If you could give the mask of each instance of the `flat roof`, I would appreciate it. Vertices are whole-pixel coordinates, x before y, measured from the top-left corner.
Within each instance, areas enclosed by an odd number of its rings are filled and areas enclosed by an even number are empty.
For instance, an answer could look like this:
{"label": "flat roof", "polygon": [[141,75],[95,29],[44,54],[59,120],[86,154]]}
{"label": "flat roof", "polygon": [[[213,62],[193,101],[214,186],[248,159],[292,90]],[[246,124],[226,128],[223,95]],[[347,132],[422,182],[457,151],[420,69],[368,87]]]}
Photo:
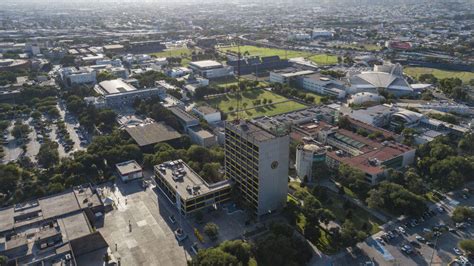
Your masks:
{"label": "flat roof", "polygon": [[336,151],[329,152],[327,155],[341,162],[349,165],[370,174],[378,174],[384,171],[384,167],[383,164],[375,165],[371,164],[370,161],[376,159],[382,163],[384,162],[402,155],[404,153],[414,149],[407,146],[392,141],[388,144],[379,148],[365,153],[360,155],[351,157],[349,156],[340,156],[336,154]]}
{"label": "flat roof", "polygon": [[103,48],[106,49],[123,49],[124,47],[123,45],[117,44],[111,44],[107,45],[104,45]]}
{"label": "flat roof", "polygon": [[180,138],[181,134],[171,127],[163,122],[151,122],[153,123],[141,124],[127,127],[125,129],[128,133],[135,141],[141,147],[145,146],[175,139]]}
{"label": "flat roof", "polygon": [[214,113],[219,112],[218,110],[210,106],[206,105],[202,105],[194,108],[205,115]]}
{"label": "flat roof", "polygon": [[276,138],[276,136],[275,135],[256,125],[251,122],[247,122],[243,120],[237,120],[233,121],[229,121],[225,122],[226,126],[246,135],[247,137],[257,141],[262,142],[271,139]]}
{"label": "flat roof", "polygon": [[50,197],[39,199],[39,204],[41,207],[42,214],[44,219],[48,219],[54,217],[55,217],[79,210],[80,210],[79,204],[74,194],[69,191],[68,192],[64,192],[60,194],[54,195]]}
{"label": "flat roof", "polygon": [[116,164],[116,167],[119,172],[121,175],[125,175],[139,171],[142,171],[142,169],[140,165],[134,160],[130,160],[128,161]]}
{"label": "flat roof", "polygon": [[176,116],[183,121],[184,121],[187,123],[197,121],[199,121],[199,119],[193,115],[187,112],[181,108],[177,106],[168,107],[168,109]]}
{"label": "flat roof", "polygon": [[205,69],[219,68],[223,66],[222,64],[216,61],[212,60],[201,60],[203,61],[198,61],[190,62],[189,64],[190,66],[194,66],[198,68]]}
{"label": "flat roof", "polygon": [[35,200],[18,204],[1,209],[0,210],[0,232],[2,232],[25,226],[44,220],[65,216],[89,207],[94,207],[102,205],[102,202],[97,194],[89,186],[85,187],[80,186],[64,192]]}
{"label": "flat roof", "polygon": [[67,235],[68,240],[76,239],[87,235],[91,233],[91,229],[88,222],[84,212],[79,212],[57,220],[60,226],[62,232],[63,230]]}
{"label": "flat roof", "polygon": [[201,128],[203,127],[199,126],[189,127],[190,131],[191,130],[196,134],[202,138],[210,138],[215,136],[210,132],[207,130]]}
{"label": "flat roof", "polygon": [[169,161],[155,166],[155,172],[159,173],[161,177],[163,177],[170,186],[174,188],[181,198],[186,200],[222,189],[222,188],[230,186],[230,180],[225,180],[211,184],[209,184],[205,181],[181,159],[173,161]]}
{"label": "flat roof", "polygon": [[125,92],[133,91],[137,90],[135,87],[127,83],[121,79],[117,79],[113,80],[109,80],[103,81],[98,84],[103,95],[115,94]]}

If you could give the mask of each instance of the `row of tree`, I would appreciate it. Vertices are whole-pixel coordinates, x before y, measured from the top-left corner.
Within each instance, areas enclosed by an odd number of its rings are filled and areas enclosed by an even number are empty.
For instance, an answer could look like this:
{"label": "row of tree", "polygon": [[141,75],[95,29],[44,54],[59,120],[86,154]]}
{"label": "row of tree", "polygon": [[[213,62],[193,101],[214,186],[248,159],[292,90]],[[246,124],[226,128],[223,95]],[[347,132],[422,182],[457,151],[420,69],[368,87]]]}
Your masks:
{"label": "row of tree", "polygon": [[228,241],[223,242],[215,248],[204,249],[199,251],[197,256],[193,258],[189,265],[240,265],[244,266],[249,265],[270,265],[275,266],[298,265],[305,265],[312,258],[312,250],[305,240],[295,233],[293,229],[287,225],[283,224],[272,224],[269,229],[269,233],[253,242],[248,242],[240,240]]}

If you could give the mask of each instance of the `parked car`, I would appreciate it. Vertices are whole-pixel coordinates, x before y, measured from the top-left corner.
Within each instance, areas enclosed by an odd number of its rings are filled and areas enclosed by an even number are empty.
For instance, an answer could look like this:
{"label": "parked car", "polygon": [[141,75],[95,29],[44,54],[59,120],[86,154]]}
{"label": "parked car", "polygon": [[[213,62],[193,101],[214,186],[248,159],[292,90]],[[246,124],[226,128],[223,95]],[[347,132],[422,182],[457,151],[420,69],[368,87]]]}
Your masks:
{"label": "parked car", "polygon": [[427,240],[425,238],[419,235],[417,235],[415,236],[416,240],[418,240],[420,242],[424,242]]}
{"label": "parked car", "polygon": [[170,222],[173,224],[177,223],[176,222],[176,217],[175,219],[174,215],[170,215],[169,218]]}
{"label": "parked car", "polygon": [[405,245],[407,244],[403,245],[402,244],[401,250],[407,254],[409,254],[413,252],[413,250],[411,246],[409,245]]}
{"label": "parked car", "polygon": [[463,255],[463,254],[461,250],[455,247],[454,246],[453,250],[456,255]]}
{"label": "parked car", "polygon": [[179,228],[174,231],[174,232],[176,239],[180,242],[185,240],[188,236],[185,234],[183,229],[181,228]]}
{"label": "parked car", "polygon": [[192,246],[191,247],[192,252],[196,255],[197,255],[199,250],[197,242],[194,242]]}

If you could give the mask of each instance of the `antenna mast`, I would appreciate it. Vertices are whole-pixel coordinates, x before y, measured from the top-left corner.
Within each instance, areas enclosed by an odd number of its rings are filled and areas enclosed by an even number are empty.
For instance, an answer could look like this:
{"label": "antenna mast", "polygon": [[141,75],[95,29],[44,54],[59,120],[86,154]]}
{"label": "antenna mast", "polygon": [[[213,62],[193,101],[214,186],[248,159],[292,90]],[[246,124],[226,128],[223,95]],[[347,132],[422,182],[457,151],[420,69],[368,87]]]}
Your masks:
{"label": "antenna mast", "polygon": [[237,67],[237,87],[238,85],[237,94],[237,106],[236,111],[237,115],[235,119],[240,120],[240,112],[241,94],[241,85],[240,81],[241,71],[241,58],[240,45],[240,41],[241,40],[237,39],[237,53],[238,58]]}

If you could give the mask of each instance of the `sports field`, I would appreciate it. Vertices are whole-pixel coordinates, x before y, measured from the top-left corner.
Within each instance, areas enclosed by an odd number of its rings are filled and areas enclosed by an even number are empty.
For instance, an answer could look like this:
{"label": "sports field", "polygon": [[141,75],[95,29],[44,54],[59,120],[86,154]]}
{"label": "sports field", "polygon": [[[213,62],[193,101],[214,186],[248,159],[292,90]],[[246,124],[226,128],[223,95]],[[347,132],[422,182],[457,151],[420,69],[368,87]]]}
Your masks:
{"label": "sports field", "polygon": [[[323,65],[330,64],[337,64],[337,56],[333,55],[319,54],[313,54],[309,52],[302,51],[288,50],[273,48],[260,47],[254,46],[246,45],[244,46],[240,46],[240,51],[242,55],[248,54],[252,56],[274,56],[276,55],[283,59],[288,58],[303,57],[308,59],[314,62],[314,63]],[[237,45],[232,47],[222,47],[218,50],[224,51],[228,51],[237,52],[238,50]]]}
{"label": "sports field", "polygon": [[[246,55],[247,53],[252,56],[274,56],[276,55],[281,57],[282,58],[306,57],[307,57],[311,55],[311,53],[307,52],[287,50],[272,48],[259,47],[255,46],[246,45],[244,46],[240,46],[240,51],[242,55]],[[239,51],[237,46],[232,46],[234,47],[223,47],[219,48],[219,50],[224,51],[230,51],[235,52]]]}
{"label": "sports field", "polygon": [[404,72],[408,75],[417,78],[422,74],[433,74],[436,78],[441,79],[445,78],[456,77],[460,78],[463,82],[467,83],[468,82],[472,79],[474,79],[474,72],[458,71],[443,70],[439,69],[422,67],[405,67]]}
{"label": "sports field", "polygon": [[[299,110],[305,108],[306,106],[297,102],[292,101],[285,102],[258,107],[239,112],[239,117],[244,119],[248,118],[252,118],[264,116],[271,116],[289,112]],[[228,115],[227,120],[231,120],[237,117],[237,111]]]}
{"label": "sports field", "polygon": [[308,58],[308,59],[317,64],[322,65],[338,64],[337,56],[333,55],[325,54],[316,54],[318,55],[313,55]]}
{"label": "sports field", "polygon": [[184,57],[191,56],[192,50],[188,48],[184,47],[185,48],[168,49],[161,52],[154,53],[150,54],[153,55],[157,57]]}
{"label": "sports field", "polygon": [[[272,92],[261,89],[256,89],[258,90],[245,91],[240,94],[239,93],[229,94],[213,99],[206,101],[206,103],[220,110],[225,113],[228,113],[228,120],[237,117],[236,109],[240,96],[240,109],[248,109],[239,113],[239,118],[250,118],[267,115],[267,116],[279,114],[301,109],[306,107],[305,105],[289,100],[282,96],[276,94]],[[268,102],[266,106],[262,106],[265,98]],[[255,103],[256,100],[260,100],[260,103],[256,108]]]}

